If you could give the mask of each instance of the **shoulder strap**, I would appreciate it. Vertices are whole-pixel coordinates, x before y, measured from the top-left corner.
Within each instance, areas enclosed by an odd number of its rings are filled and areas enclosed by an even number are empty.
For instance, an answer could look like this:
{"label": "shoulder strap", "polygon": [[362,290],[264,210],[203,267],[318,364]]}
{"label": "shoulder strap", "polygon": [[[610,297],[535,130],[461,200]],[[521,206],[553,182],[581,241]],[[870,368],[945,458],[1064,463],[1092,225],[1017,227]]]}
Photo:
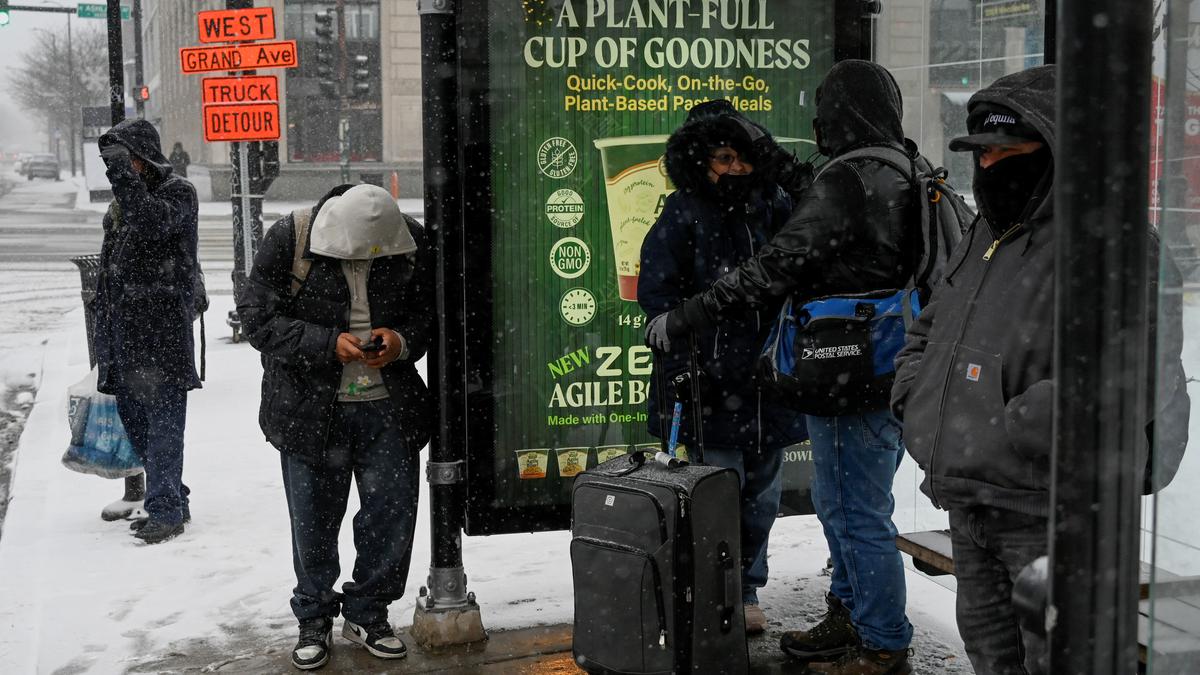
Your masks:
{"label": "shoulder strap", "polygon": [[898,149],[887,146],[870,146],[851,151],[833,158],[823,165],[817,175],[818,177],[835,164],[847,160],[861,158],[873,159],[896,170],[911,182],[915,182],[914,169],[914,159]]}
{"label": "shoulder strap", "polygon": [[294,247],[291,274],[291,289],[293,298],[298,294],[311,269],[312,261],[303,257],[304,250],[307,246],[311,219],[311,210],[307,208],[300,208],[292,212],[294,231]]}

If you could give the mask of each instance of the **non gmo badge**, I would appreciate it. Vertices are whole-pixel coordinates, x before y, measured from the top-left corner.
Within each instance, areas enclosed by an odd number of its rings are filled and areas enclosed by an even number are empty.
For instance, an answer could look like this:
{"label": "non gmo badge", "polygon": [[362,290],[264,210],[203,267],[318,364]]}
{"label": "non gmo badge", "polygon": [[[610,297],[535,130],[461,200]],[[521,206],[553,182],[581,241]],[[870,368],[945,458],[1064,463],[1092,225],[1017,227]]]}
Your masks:
{"label": "non gmo badge", "polygon": [[560,137],[551,137],[540,146],[537,155],[538,168],[545,175],[551,178],[558,179],[567,178],[574,170],[578,162],[578,153],[576,148],[570,140]]}
{"label": "non gmo badge", "polygon": [[552,224],[560,228],[569,228],[578,224],[584,215],[584,205],[582,197],[575,191],[571,189],[560,189],[551,194],[546,203],[545,208],[546,215]]}
{"label": "non gmo badge", "polygon": [[580,288],[571,288],[563,295],[560,301],[560,310],[563,320],[572,326],[584,326],[594,318],[597,307],[594,295],[586,289]]}
{"label": "non gmo badge", "polygon": [[562,278],[573,279],[578,277],[585,273],[590,265],[590,250],[584,241],[574,237],[566,237],[555,243],[550,251],[550,263],[554,272]]}

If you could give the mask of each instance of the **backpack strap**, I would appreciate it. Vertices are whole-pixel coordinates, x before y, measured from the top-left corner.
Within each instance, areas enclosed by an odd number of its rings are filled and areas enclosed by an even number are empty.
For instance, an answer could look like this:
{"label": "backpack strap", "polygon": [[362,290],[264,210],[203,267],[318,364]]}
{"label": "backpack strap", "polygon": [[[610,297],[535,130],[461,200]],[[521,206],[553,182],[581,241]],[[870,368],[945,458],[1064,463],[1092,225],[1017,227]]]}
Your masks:
{"label": "backpack strap", "polygon": [[817,174],[817,178],[835,164],[852,159],[865,158],[872,159],[888,166],[899,172],[911,183],[915,183],[915,159],[896,148],[889,146],[870,146],[854,150],[832,158],[822,166]]}
{"label": "backpack strap", "polygon": [[312,260],[303,258],[304,251],[307,246],[311,221],[311,210],[307,208],[300,208],[292,212],[294,231],[294,246],[291,273],[291,290],[293,298],[298,294],[306,279],[311,269]]}

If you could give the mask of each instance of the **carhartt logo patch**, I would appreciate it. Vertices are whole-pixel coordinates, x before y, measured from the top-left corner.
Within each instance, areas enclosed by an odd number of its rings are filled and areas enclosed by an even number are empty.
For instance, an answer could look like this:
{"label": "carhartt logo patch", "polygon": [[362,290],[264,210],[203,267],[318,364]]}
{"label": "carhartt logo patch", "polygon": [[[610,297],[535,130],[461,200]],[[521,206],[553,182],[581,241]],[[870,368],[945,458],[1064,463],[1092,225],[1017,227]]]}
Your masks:
{"label": "carhartt logo patch", "polygon": [[982,368],[979,364],[968,364],[966,375],[966,379],[973,382],[978,382],[981,376]]}
{"label": "carhartt logo patch", "polygon": [[605,500],[605,506],[610,507],[614,505],[615,501],[615,495],[606,495]]}

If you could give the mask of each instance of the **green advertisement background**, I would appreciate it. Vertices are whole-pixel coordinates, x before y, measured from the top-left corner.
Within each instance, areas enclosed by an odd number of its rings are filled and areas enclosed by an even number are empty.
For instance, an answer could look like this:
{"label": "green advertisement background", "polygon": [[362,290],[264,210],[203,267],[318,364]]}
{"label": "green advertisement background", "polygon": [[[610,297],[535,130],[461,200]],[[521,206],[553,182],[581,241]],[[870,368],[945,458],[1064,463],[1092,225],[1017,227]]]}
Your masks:
{"label": "green advertisement background", "polygon": [[[552,449],[559,447],[589,447],[588,466],[596,465],[596,446],[655,442],[647,431],[645,403],[628,404],[630,388],[647,387],[651,377],[640,369],[630,374],[631,349],[643,366],[643,315],[637,303],[619,298],[601,156],[593,141],[612,137],[669,134],[685,119],[687,109],[677,108],[662,112],[564,111],[569,76],[664,77],[674,87],[683,75],[702,79],[718,74],[739,82],[748,75],[762,79],[770,89],[762,97],[771,101],[771,111],[744,110],[747,116],[767,126],[777,136],[810,138],[815,88],[833,63],[833,4],[818,0],[725,0],[710,3],[723,13],[749,6],[752,23],[764,9],[770,29],[702,27],[699,16],[686,16],[683,27],[615,28],[559,25],[565,0],[520,2],[488,2],[490,85],[492,216],[495,506],[569,503],[570,479],[559,477]],[[656,70],[644,61],[642,49],[653,39],[808,40],[809,65],[802,69],[664,67]],[[573,67],[530,67],[524,53],[530,39],[582,39],[590,48]],[[609,382],[619,382],[624,405],[549,408],[557,384],[597,383],[607,393]],[[581,276],[569,280],[552,271],[551,248],[564,237],[578,237],[590,250],[590,264]],[[567,228],[556,227],[546,215],[547,198],[566,187],[581,195],[585,212],[578,224]],[[539,168],[538,151],[552,138],[567,139],[575,149],[576,163],[568,176],[554,177]],[[603,68],[592,56],[602,38],[635,38],[639,48],[627,67]],[[564,321],[559,302],[572,289],[586,289],[595,297],[595,317],[580,327]],[[549,467],[544,479],[520,479],[516,450],[549,448]],[[707,90],[669,92],[692,99],[739,97],[757,101],[761,92]],[[591,362],[558,376],[548,364],[585,349]],[[625,22],[634,3],[645,9],[665,2],[613,0],[617,21]],[[583,97],[661,98],[661,92],[578,92]],[[549,425],[549,414],[579,417],[580,424]],[[619,349],[619,356],[606,365],[596,352],[599,348]],[[588,2],[570,2],[581,25],[585,23]],[[606,417],[604,423],[582,423],[598,413]],[[556,141],[550,144],[561,161],[563,146]],[[549,169],[550,174],[566,170],[562,162]],[[695,10],[711,4],[694,0]]]}

